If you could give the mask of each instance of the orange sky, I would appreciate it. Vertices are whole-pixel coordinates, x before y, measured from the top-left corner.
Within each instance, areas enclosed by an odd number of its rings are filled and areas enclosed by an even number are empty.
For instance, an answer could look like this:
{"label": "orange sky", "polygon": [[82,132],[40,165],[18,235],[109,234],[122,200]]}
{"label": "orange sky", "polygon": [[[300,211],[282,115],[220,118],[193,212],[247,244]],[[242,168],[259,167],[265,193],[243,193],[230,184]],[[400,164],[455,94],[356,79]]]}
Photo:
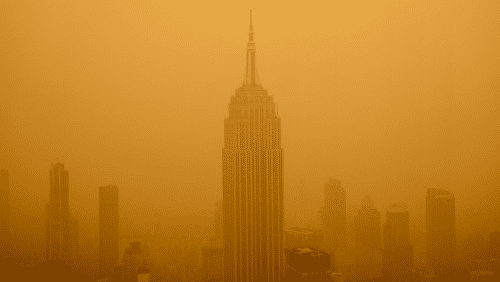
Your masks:
{"label": "orange sky", "polygon": [[[82,228],[95,229],[98,210],[98,186],[114,184],[120,187],[120,207],[123,218],[137,218],[157,212],[176,218],[190,209],[213,209],[215,201],[221,199],[223,124],[230,98],[243,79],[248,28],[248,1],[81,1],[2,1],[0,12],[0,166],[10,171],[12,204],[32,214],[40,214],[47,199],[50,163],[63,161],[70,174],[70,205],[80,217]],[[260,81],[278,103],[282,124],[285,171],[285,213],[292,219],[294,212],[305,209],[313,213],[323,204],[323,183],[330,177],[341,179],[347,191],[348,211],[354,211],[364,195],[371,195],[376,206],[383,211],[392,202],[408,204],[415,225],[424,228],[425,187],[441,187],[456,193],[459,222],[472,222],[471,208],[498,194],[499,181],[500,99],[500,1],[347,1],[254,1],[254,23]],[[485,216],[498,215],[498,206],[491,201],[485,209]]]}

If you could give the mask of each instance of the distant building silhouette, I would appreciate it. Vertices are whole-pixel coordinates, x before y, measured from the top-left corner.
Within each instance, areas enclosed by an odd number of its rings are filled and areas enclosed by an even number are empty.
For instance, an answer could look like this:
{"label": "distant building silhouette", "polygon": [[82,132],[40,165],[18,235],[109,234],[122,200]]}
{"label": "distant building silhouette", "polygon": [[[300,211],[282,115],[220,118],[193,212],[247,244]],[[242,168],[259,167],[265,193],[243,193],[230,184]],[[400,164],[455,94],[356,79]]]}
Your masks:
{"label": "distant building silhouette", "polygon": [[250,15],[250,31],[246,57],[247,61],[245,78],[242,86],[238,88],[229,105],[229,115],[224,122],[223,177],[224,271],[224,281],[282,281],[284,269],[283,231],[284,221],[283,150],[281,146],[281,122],[276,112],[274,100],[260,84],[257,73],[255,58],[255,44],[253,40],[253,27]]}
{"label": "distant building silhouette", "polygon": [[436,275],[452,272],[455,266],[456,238],[455,215],[455,199],[453,194],[445,190],[433,188],[427,189],[426,206],[427,247],[427,262]]}
{"label": "distant building silhouette", "polygon": [[119,206],[118,187],[111,185],[107,186],[103,186],[99,187],[99,271],[101,276],[108,277],[112,274],[113,268],[119,261]]}
{"label": "distant building silhouette", "polygon": [[357,278],[361,280],[366,279],[372,279],[381,275],[382,255],[381,240],[381,214],[375,207],[369,197],[365,197],[362,202],[354,223],[355,247],[355,266]]}
{"label": "distant building silhouette", "polygon": [[47,229],[46,232],[47,254],[46,259],[63,261],[68,264],[70,263],[70,251],[71,247],[70,228],[69,197],[69,175],[68,171],[64,169],[64,163],[56,163],[51,166],[50,173],[50,187],[49,202],[46,208]]}
{"label": "distant building silhouette", "polygon": [[140,278],[142,280],[140,281],[149,280],[150,267],[148,263],[149,259],[149,254],[147,248],[140,242],[132,242],[126,249],[122,259],[122,268],[121,266],[122,274],[122,281],[127,282],[138,282]]}
{"label": "distant building silhouette", "polygon": [[10,191],[9,184],[9,175],[7,170],[0,170],[0,263],[9,261],[10,259],[10,210],[9,195]]}
{"label": "distant building silhouette", "polygon": [[488,269],[488,264],[490,258],[488,252],[488,242],[481,233],[476,233],[476,234],[468,236],[465,240],[464,244],[463,253],[466,265],[466,269],[470,271],[484,271]]}
{"label": "distant building silhouette", "polygon": [[301,248],[285,249],[286,263],[286,276],[287,281],[310,281],[312,282],[331,281],[329,269],[330,269],[330,256],[328,253],[322,252],[310,247],[299,247]]}
{"label": "distant building silhouette", "polygon": [[343,271],[344,266],[346,241],[346,193],[339,180],[330,179],[325,184],[324,226],[324,243],[326,248],[332,251],[332,266],[335,265],[335,272]]}
{"label": "distant building silhouette", "polygon": [[413,249],[409,242],[410,233],[409,232],[409,213],[403,206],[393,205],[388,208],[386,216],[386,222],[384,226],[384,235],[383,272],[383,276],[386,281],[406,281],[411,277],[413,270]]}
{"label": "distant building silhouette", "polygon": [[203,247],[202,250],[202,266],[204,274],[203,275],[202,281],[223,281],[223,275],[222,269],[223,271],[223,249],[219,247]]}

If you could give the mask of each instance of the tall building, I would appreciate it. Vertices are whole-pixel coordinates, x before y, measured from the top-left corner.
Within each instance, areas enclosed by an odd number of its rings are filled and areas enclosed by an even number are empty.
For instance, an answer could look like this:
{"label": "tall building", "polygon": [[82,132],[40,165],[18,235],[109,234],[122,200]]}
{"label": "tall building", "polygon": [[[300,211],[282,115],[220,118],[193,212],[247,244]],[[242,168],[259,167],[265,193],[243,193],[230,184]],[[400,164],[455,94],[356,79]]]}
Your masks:
{"label": "tall building", "polygon": [[222,215],[223,211],[222,202],[218,201],[220,202],[216,202],[215,213],[215,226],[214,231],[216,239],[217,238],[222,238],[223,234],[223,228],[222,224],[223,220]]}
{"label": "tall building", "polygon": [[223,175],[224,275],[224,281],[283,281],[284,264],[283,234],[284,220],[283,150],[281,146],[281,121],[277,114],[273,99],[261,85],[259,81],[256,68],[255,45],[253,38],[252,11],[250,11],[250,30],[246,56],[246,71],[243,84],[235,92],[229,105],[229,115],[224,122]]}
{"label": "tall building", "polygon": [[413,269],[413,249],[409,241],[410,234],[409,229],[409,213],[407,209],[398,205],[393,205],[388,208],[386,216],[386,222],[384,226],[384,237],[383,276],[386,281],[405,281],[412,275]]}
{"label": "tall building", "polygon": [[131,242],[129,246],[125,250],[122,260],[122,279],[119,281],[131,281],[135,282],[140,280],[143,281],[148,281],[150,276],[149,254],[146,246],[137,241],[138,242]]}
{"label": "tall building", "polygon": [[381,214],[375,207],[369,197],[365,197],[362,201],[361,206],[355,218],[354,226],[355,240],[355,257],[356,273],[360,280],[379,277],[381,273],[382,254],[381,241]]}
{"label": "tall building", "polygon": [[455,264],[456,240],[455,217],[455,199],[453,194],[445,190],[433,188],[427,189],[426,206],[427,250],[427,262],[436,275],[450,272],[454,270]]}
{"label": "tall building", "polygon": [[325,184],[324,235],[324,239],[325,247],[330,251],[332,267],[335,264],[335,272],[343,271],[345,258],[346,234],[346,193],[339,180],[330,179]]}
{"label": "tall building", "polygon": [[108,277],[112,274],[113,268],[119,261],[119,216],[118,193],[118,187],[111,185],[107,186],[103,186],[99,187],[99,271],[101,276]]}
{"label": "tall building", "polygon": [[7,170],[0,170],[0,263],[8,261],[10,252],[9,244],[10,240],[10,215],[9,192],[9,176]]}
{"label": "tall building", "polygon": [[63,261],[69,264],[70,260],[70,251],[71,247],[70,234],[69,192],[69,175],[68,171],[64,169],[64,163],[56,163],[51,166],[50,173],[50,187],[49,202],[46,208],[47,215],[47,228],[46,232],[47,252],[47,260],[56,260]]}

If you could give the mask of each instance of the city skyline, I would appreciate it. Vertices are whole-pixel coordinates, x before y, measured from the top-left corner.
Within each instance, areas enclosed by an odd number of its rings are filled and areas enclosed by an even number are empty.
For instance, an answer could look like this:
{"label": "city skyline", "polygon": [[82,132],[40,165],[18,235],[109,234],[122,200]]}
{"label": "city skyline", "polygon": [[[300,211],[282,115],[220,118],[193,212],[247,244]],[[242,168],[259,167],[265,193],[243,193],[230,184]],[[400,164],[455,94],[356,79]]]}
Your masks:
{"label": "city skyline", "polygon": [[[500,39],[490,31],[500,29],[500,3],[385,1],[376,4],[366,0],[362,8],[350,3],[299,3],[254,1],[250,10],[247,3],[196,3],[203,11],[193,11],[191,4],[168,4],[158,1],[68,3],[56,0],[53,4],[37,7],[30,3],[8,3],[0,14],[0,33],[5,39],[5,52],[0,53],[0,131],[0,236],[11,241],[9,259],[31,265],[55,259],[94,276],[84,263],[94,265],[105,248],[102,231],[113,225],[113,249],[120,248],[112,272],[123,271],[122,253],[129,249],[128,272],[137,261],[154,269],[166,263],[170,272],[182,269],[182,279],[201,279],[203,270],[217,278],[222,247],[227,275],[234,270],[233,280],[263,280],[259,273],[280,282],[287,267],[299,272],[306,270],[286,264],[284,237],[294,238],[293,247],[309,241],[311,249],[287,253],[292,257],[304,251],[329,259],[333,271],[351,273],[356,263],[375,276],[396,277],[394,256],[414,258],[406,264],[418,275],[446,275],[465,265],[486,268],[482,262],[494,255],[496,231],[500,230],[499,196],[500,109],[498,72]],[[105,224],[100,188],[121,187],[115,198],[117,217]],[[400,223],[394,218],[404,210],[405,243],[388,253]],[[181,263],[159,259],[166,244],[181,247]],[[255,57],[254,28],[258,31],[259,57]],[[192,248],[188,256],[183,255],[188,241]],[[371,231],[372,243],[361,230]],[[228,270],[231,259],[238,266]]]}
{"label": "city skyline", "polygon": [[283,179],[284,151],[281,145],[281,120],[276,109],[276,103],[273,98],[261,84],[258,74],[256,48],[251,8],[246,58],[245,80],[230,99],[229,114],[224,120],[224,146],[222,154],[223,180],[223,228],[224,282],[269,281],[281,282],[284,278],[284,183]]}

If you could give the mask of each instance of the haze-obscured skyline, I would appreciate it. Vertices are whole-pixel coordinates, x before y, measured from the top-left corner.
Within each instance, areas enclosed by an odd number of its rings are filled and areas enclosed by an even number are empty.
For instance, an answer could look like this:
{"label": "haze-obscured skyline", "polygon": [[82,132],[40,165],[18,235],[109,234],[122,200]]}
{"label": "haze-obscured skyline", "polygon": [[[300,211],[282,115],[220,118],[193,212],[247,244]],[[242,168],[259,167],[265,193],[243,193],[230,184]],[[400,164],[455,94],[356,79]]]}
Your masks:
{"label": "haze-obscured skyline", "polygon": [[[120,187],[120,220],[141,223],[150,215],[159,214],[178,222],[204,210],[213,210],[215,202],[222,199],[221,151],[223,146],[223,122],[230,98],[243,81],[248,23],[248,1],[186,1],[172,4],[166,1],[81,2],[53,1],[49,3],[8,1],[0,13],[0,37],[3,43],[0,53],[0,167],[10,170],[10,204],[30,215],[41,216],[48,197],[50,163],[63,162],[69,173],[70,205],[79,217],[81,228],[93,234],[97,231],[98,187],[110,184]],[[499,160],[500,56],[500,3],[496,1],[356,1],[351,4],[326,1],[311,1],[300,3],[254,1],[253,6],[257,64],[261,82],[277,102],[282,124],[282,146],[284,150],[285,217],[293,223],[295,213],[305,208],[314,214],[323,203],[324,183],[330,178],[340,179],[346,190],[348,215],[356,211],[363,196],[370,195],[382,213],[391,202],[409,205],[411,222],[425,232],[425,188],[441,187],[455,193],[458,229],[476,221],[478,211],[484,219],[498,215]]]}

